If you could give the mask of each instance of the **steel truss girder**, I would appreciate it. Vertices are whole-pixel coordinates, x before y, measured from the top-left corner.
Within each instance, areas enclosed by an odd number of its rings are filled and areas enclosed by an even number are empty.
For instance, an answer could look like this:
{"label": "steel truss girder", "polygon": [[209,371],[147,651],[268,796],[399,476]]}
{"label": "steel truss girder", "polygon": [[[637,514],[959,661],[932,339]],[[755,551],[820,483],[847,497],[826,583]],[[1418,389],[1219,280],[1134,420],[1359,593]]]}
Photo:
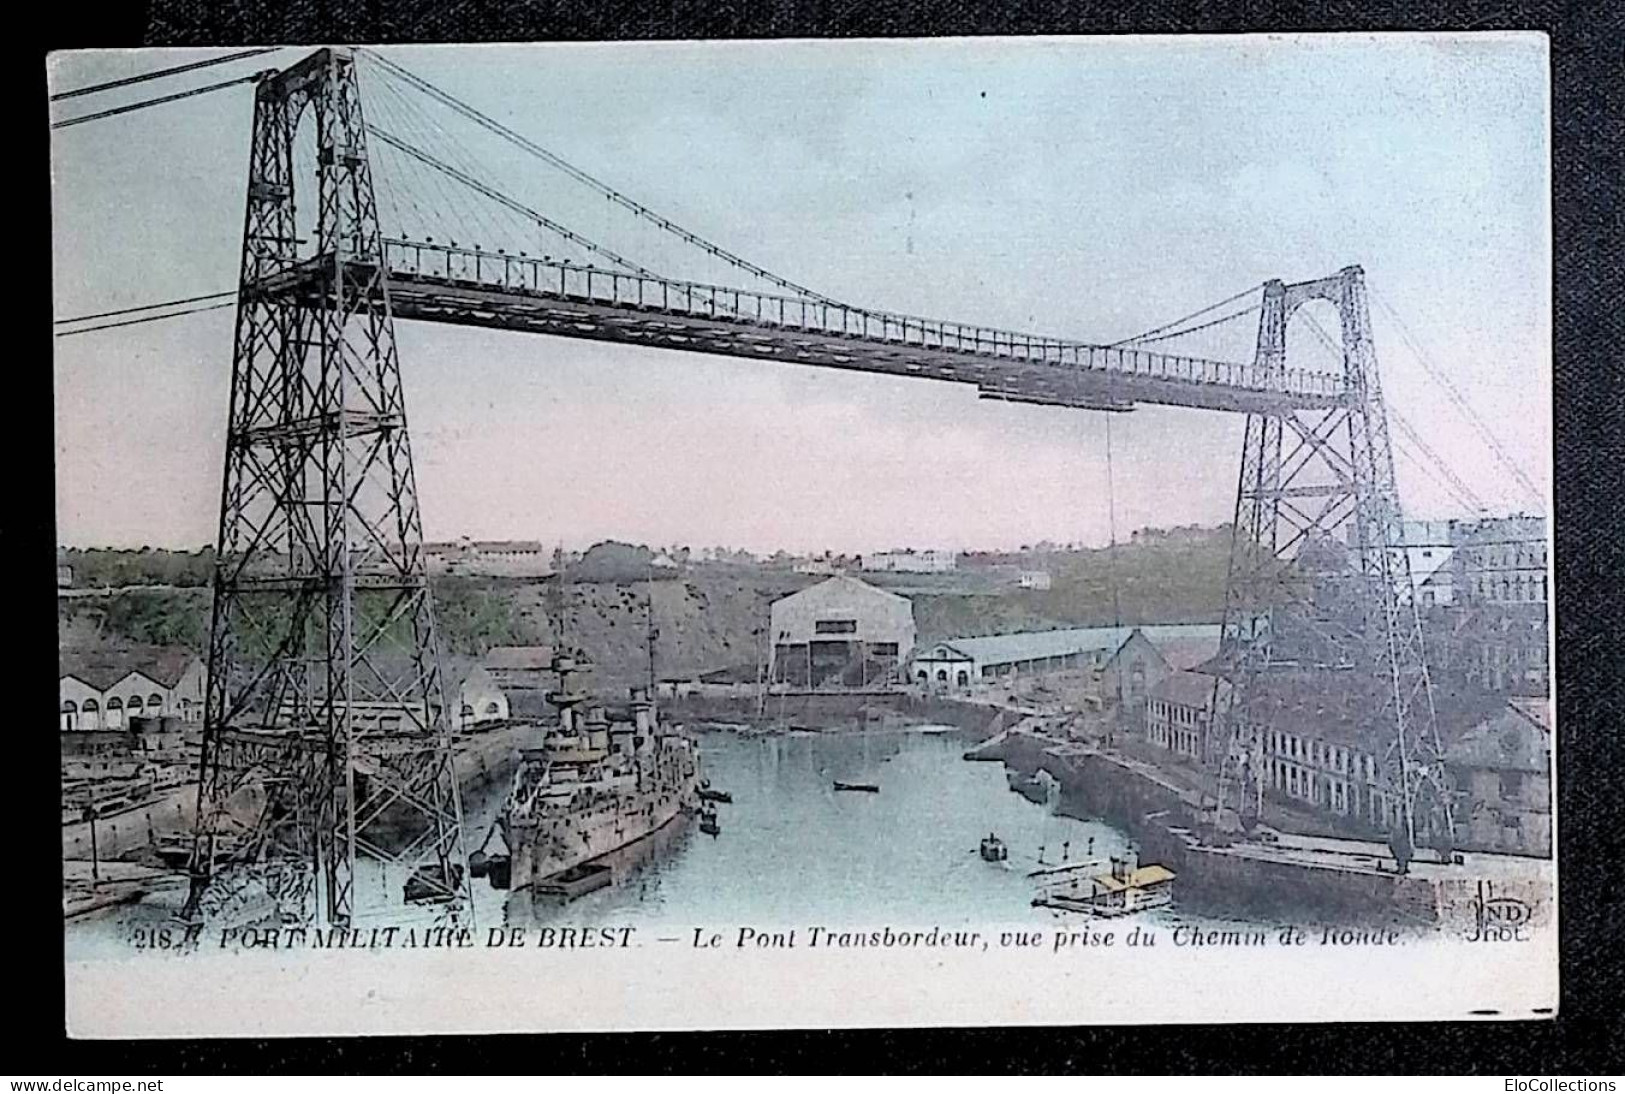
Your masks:
{"label": "steel truss girder", "polygon": [[1220,767],[1219,818],[1231,802],[1243,824],[1260,812],[1266,782],[1264,697],[1286,673],[1304,671],[1374,685],[1366,746],[1380,758],[1382,790],[1397,805],[1404,837],[1414,848],[1420,835],[1442,843],[1452,839],[1454,819],[1421,627],[1413,590],[1362,270],[1351,266],[1333,277],[1291,285],[1267,283],[1260,320],[1257,359],[1265,370],[1285,368],[1287,324],[1294,310],[1311,300],[1328,300],[1339,309],[1348,400],[1339,407],[1250,414],[1247,419],[1237,490],[1218,675],[1228,683],[1228,705],[1221,706],[1217,688],[1209,761]]}
{"label": "steel truss girder", "polygon": [[[453,915],[471,907],[461,814],[388,290],[353,58],[338,50],[322,50],[257,85],[217,553],[190,908],[195,911],[222,868],[296,873],[304,880],[281,885],[296,905],[283,912],[341,925],[394,906],[408,877],[416,874]],[[315,263],[329,288],[319,300],[293,300],[263,291],[278,275]],[[300,253],[299,201],[314,213],[314,250]],[[307,178],[299,152],[303,132],[314,133],[314,165]],[[358,865],[368,879],[384,879],[382,891],[358,891]]]}

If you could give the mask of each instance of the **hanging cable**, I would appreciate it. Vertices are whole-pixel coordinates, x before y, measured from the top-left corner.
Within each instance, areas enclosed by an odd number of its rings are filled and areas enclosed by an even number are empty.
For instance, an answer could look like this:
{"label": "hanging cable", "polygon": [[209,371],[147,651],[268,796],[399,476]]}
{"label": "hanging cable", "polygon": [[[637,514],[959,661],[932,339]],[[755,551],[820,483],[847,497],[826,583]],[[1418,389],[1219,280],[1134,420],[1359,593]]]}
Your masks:
{"label": "hanging cable", "polygon": [[[1389,404],[1386,409],[1393,426],[1419,452],[1419,457],[1407,454],[1411,461],[1452,494],[1457,502],[1467,508],[1483,513],[1487,508],[1482,499],[1462,481],[1415,428],[1410,425],[1396,406]],[[1311,332],[1329,350],[1341,354],[1341,350],[1313,315],[1306,311],[1300,311]],[[1431,462],[1431,467],[1421,464],[1421,458]]]}
{"label": "hanging cable", "polygon": [[1140,334],[1110,344],[1108,348],[1117,348],[1128,344],[1146,340],[1150,337],[1179,326],[1194,319],[1244,298],[1260,289],[1262,285],[1254,285],[1220,301],[1209,305],[1179,319],[1148,330]]}
{"label": "hanging cable", "polygon": [[1482,507],[1463,495],[1446,479],[1440,476],[1430,461],[1412,450],[1408,441],[1402,438],[1394,446],[1394,451],[1408,463],[1424,475],[1465,511],[1474,510],[1482,514]]}
{"label": "hanging cable", "polygon": [[610,200],[713,256],[791,292],[831,306],[841,306],[840,302],[770,272],[697,235],[622,194],[562,158],[372,50],[362,49],[360,53],[406,83],[486,129],[547,163],[577,181],[601,193]]}
{"label": "hanging cable", "polygon": [[1122,627],[1122,621],[1117,566],[1117,553],[1113,451],[1112,438],[1112,414],[1108,413],[1105,419],[1105,443],[1107,474],[1108,518],[1109,541],[1108,548],[1108,579],[1111,590],[1114,627]]}
{"label": "hanging cable", "polygon": [[500,203],[542,225],[564,238],[640,275],[659,279],[658,275],[591,241],[489,186],[374,125],[368,123],[367,130],[391,146],[489,198]]}
{"label": "hanging cable", "polygon": [[1412,334],[1402,318],[1383,297],[1373,291],[1372,296],[1396,326],[1401,338],[1427,373],[1444,391],[1453,404],[1498,459],[1527,493],[1530,499],[1538,503],[1543,502],[1543,494],[1504,448],[1487,425],[1450,380],[1432,361]]}
{"label": "hanging cable", "polygon": [[[403,123],[411,125],[416,133],[419,147],[435,147],[449,163],[471,177],[480,175],[480,166],[453,133],[437,122],[423,108],[397,89],[391,88],[401,106]],[[471,235],[478,228],[488,241],[494,244],[503,240],[505,235],[495,223],[488,207],[483,203],[472,201],[467,207],[469,211],[468,229]],[[469,194],[464,193],[462,197],[471,198]]]}
{"label": "hanging cable", "polygon": [[52,123],[50,128],[54,130],[128,113],[257,81],[266,73],[276,70],[261,72],[227,81],[151,99]]}
{"label": "hanging cable", "polygon": [[142,74],[58,93],[50,96],[50,101],[54,102],[113,89],[262,55],[278,51],[281,47],[267,47],[242,51],[219,57]]}
{"label": "hanging cable", "polygon": [[228,290],[221,292],[171,300],[164,302],[53,320],[54,325],[60,326],[153,310],[220,299],[224,297],[234,297],[238,290]]}
{"label": "hanging cable", "polygon": [[1389,407],[1388,412],[1393,424],[1403,437],[1419,451],[1421,455],[1432,462],[1442,476],[1448,480],[1460,500],[1465,499],[1469,507],[1481,513],[1488,509],[1483,500],[1457,476],[1418,431],[1414,429],[1394,407]]}
{"label": "hanging cable", "polygon": [[1133,341],[1136,346],[1160,342],[1190,334],[1216,326],[1260,310],[1261,304],[1254,304],[1222,317],[1191,327],[1152,337],[1141,337]]}
{"label": "hanging cable", "polygon": [[151,315],[75,329],[55,332],[55,337],[59,338],[175,318],[235,306],[236,300],[227,300],[219,303],[156,315]]}

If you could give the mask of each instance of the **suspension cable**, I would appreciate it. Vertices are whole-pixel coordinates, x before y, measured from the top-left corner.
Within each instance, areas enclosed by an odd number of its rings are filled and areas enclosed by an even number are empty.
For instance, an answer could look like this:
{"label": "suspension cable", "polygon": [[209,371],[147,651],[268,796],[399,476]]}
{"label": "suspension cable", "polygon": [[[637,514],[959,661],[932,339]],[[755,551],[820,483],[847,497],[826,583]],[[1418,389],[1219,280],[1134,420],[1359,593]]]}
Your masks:
{"label": "suspension cable", "polygon": [[1209,305],[1181,318],[1111,344],[1109,348],[1115,348],[1131,343],[1147,340],[1150,336],[1160,334],[1194,319],[1239,300],[1259,290],[1262,285],[1254,285],[1220,301]]}
{"label": "suspension cable", "polygon": [[659,278],[657,274],[584,237],[473,177],[451,166],[395,136],[369,123],[366,127],[368,131],[396,149],[514,211],[544,226],[569,241],[604,257],[618,265],[646,277]]}
{"label": "suspension cable", "polygon": [[237,295],[236,289],[221,292],[171,300],[157,303],[54,320],[54,325],[60,326],[153,310],[218,299]]}
{"label": "suspension cable", "polygon": [[57,93],[50,96],[50,101],[54,102],[126,86],[275,52],[283,47],[268,47],[242,51],[219,57],[164,69]]}
{"label": "suspension cable", "polygon": [[1393,407],[1389,407],[1388,412],[1394,425],[1406,440],[1418,450],[1422,456],[1431,461],[1448,482],[1453,492],[1457,494],[1457,500],[1465,501],[1468,506],[1480,513],[1487,511],[1487,507],[1479,496],[1458,477],[1419,432]]}
{"label": "suspension cable", "polygon": [[170,319],[231,307],[235,305],[236,300],[226,300],[218,303],[155,315],[144,316],[69,330],[55,332],[54,337],[60,338]]}
{"label": "suspension cable", "polygon": [[1259,310],[1262,304],[1255,304],[1205,323],[1153,337],[1143,337],[1133,340],[1135,346],[1160,342],[1214,327]]}
{"label": "suspension cable", "polygon": [[1447,396],[1493,453],[1533,500],[1538,503],[1543,501],[1542,493],[1503,447],[1488,426],[1444,373],[1430,360],[1395,309],[1380,294],[1372,293],[1373,297],[1393,321],[1403,340],[1429,375],[1445,392]]}
{"label": "suspension cable", "polygon": [[361,48],[360,53],[381,65],[389,72],[463,116],[533,155],[644,219],[736,267],[789,291],[832,306],[840,306],[840,302],[775,274],[697,235],[622,194],[569,162],[372,50]]}
{"label": "suspension cable", "polygon": [[1414,451],[1406,438],[1400,437],[1394,445],[1394,450],[1397,454],[1423,474],[1465,511],[1472,510],[1482,514],[1483,509],[1457,491],[1447,479],[1441,477],[1437,469],[1430,465],[1428,460]]}
{"label": "suspension cable", "polygon": [[[1396,429],[1417,451],[1420,457],[1407,452],[1404,453],[1414,464],[1448,492],[1455,500],[1466,508],[1482,513],[1488,510],[1481,497],[1456,475],[1449,465],[1405,418],[1396,406],[1388,403],[1386,410]],[[1306,320],[1311,333],[1328,349],[1340,355],[1341,349],[1312,314],[1305,310],[1298,313]]]}
{"label": "suspension cable", "polygon": [[54,130],[128,113],[260,80],[267,73],[275,70],[264,71],[222,82],[101,111],[52,123],[50,128]]}
{"label": "suspension cable", "polygon": [[1109,540],[1108,549],[1108,567],[1112,598],[1113,626],[1120,628],[1122,624],[1117,557],[1117,547],[1115,501],[1115,492],[1112,435],[1112,413],[1107,413],[1105,417],[1105,447],[1107,479]]}

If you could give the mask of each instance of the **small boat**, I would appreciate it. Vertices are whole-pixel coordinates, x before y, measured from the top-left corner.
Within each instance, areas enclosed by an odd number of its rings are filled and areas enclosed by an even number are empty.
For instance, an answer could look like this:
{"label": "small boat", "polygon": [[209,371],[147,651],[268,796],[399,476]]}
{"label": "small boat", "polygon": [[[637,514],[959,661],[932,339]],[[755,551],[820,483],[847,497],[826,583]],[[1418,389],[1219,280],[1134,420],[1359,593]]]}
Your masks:
{"label": "small boat", "polygon": [[1041,892],[1031,903],[1036,906],[1086,913],[1099,917],[1116,918],[1171,904],[1174,872],[1159,863],[1133,867],[1127,858],[1110,859],[1110,870],[1081,882],[1075,879]]}
{"label": "small boat", "polygon": [[567,900],[572,900],[582,895],[609,886],[614,875],[610,867],[597,863],[579,863],[538,882],[532,887],[538,895],[562,897]]}
{"label": "small boat", "polygon": [[880,788],[877,784],[861,783],[850,783],[836,780],[832,783],[835,791],[879,793]]}
{"label": "small boat", "polygon": [[1034,804],[1048,805],[1054,780],[1047,772],[1040,771],[1029,776],[1022,775],[1011,771],[1006,779],[1010,788]]}
{"label": "small boat", "polygon": [[714,837],[720,834],[720,828],[715,807],[707,802],[701,806],[699,826],[701,831]]}
{"label": "small boat", "polygon": [[414,871],[403,887],[403,895],[406,903],[448,903],[455,900],[463,879],[463,867],[458,863],[445,864],[427,864]]}
{"label": "small boat", "polygon": [[703,801],[725,803],[733,803],[730,792],[702,787],[698,792],[698,797]]}
{"label": "small boat", "polygon": [[469,858],[470,876],[476,878],[485,877],[493,889],[504,890],[510,888],[511,878],[511,856],[502,854],[488,854],[483,851],[475,851]]}
{"label": "small boat", "polygon": [[1008,847],[995,835],[991,833],[981,841],[979,852],[982,859],[989,862],[1005,862],[1008,858]]}

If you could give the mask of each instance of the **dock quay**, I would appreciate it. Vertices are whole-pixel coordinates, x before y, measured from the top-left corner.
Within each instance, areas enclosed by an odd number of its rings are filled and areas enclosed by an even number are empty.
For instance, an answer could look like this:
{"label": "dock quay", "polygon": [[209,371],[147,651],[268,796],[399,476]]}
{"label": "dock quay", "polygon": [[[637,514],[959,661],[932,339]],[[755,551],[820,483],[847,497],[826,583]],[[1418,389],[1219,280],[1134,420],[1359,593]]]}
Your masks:
{"label": "dock quay", "polygon": [[768,698],[764,715],[756,696],[686,696],[662,699],[661,710],[674,720],[694,724],[712,723],[750,727],[755,733],[777,724],[827,731],[854,730],[879,726],[932,724],[953,726],[979,738],[993,731],[989,728],[1005,707],[989,700],[923,694],[911,689],[893,688],[884,690],[806,690],[775,693]]}
{"label": "dock quay", "polygon": [[[189,834],[194,827],[197,787],[195,780],[173,786],[122,811],[96,819],[96,855],[101,861],[104,875],[115,860],[140,853],[166,837]],[[513,722],[480,733],[461,736],[457,741],[454,764],[462,794],[469,796],[492,786],[505,786],[513,771],[519,746],[533,737],[537,728],[529,723]],[[83,865],[86,878],[92,852],[89,822],[75,821],[62,826],[63,860],[71,872]]]}
{"label": "dock quay", "polygon": [[1398,874],[1385,842],[1266,830],[1272,838],[1205,842],[1199,834],[1200,794],[1169,779],[1153,765],[1089,743],[1062,740],[1017,726],[1000,732],[967,753],[967,759],[998,760],[1025,775],[1045,770],[1060,783],[1063,809],[1104,818],[1124,828],[1140,848],[1140,861],[1160,863],[1179,875],[1179,903],[1208,914],[1248,913],[1336,922],[1384,917],[1399,926],[1440,927],[1471,933],[1486,899],[1512,900],[1527,909],[1527,925],[1538,928],[1550,921],[1553,898],[1549,860],[1506,854],[1464,852],[1461,864],[1445,864],[1420,853],[1405,874]]}

